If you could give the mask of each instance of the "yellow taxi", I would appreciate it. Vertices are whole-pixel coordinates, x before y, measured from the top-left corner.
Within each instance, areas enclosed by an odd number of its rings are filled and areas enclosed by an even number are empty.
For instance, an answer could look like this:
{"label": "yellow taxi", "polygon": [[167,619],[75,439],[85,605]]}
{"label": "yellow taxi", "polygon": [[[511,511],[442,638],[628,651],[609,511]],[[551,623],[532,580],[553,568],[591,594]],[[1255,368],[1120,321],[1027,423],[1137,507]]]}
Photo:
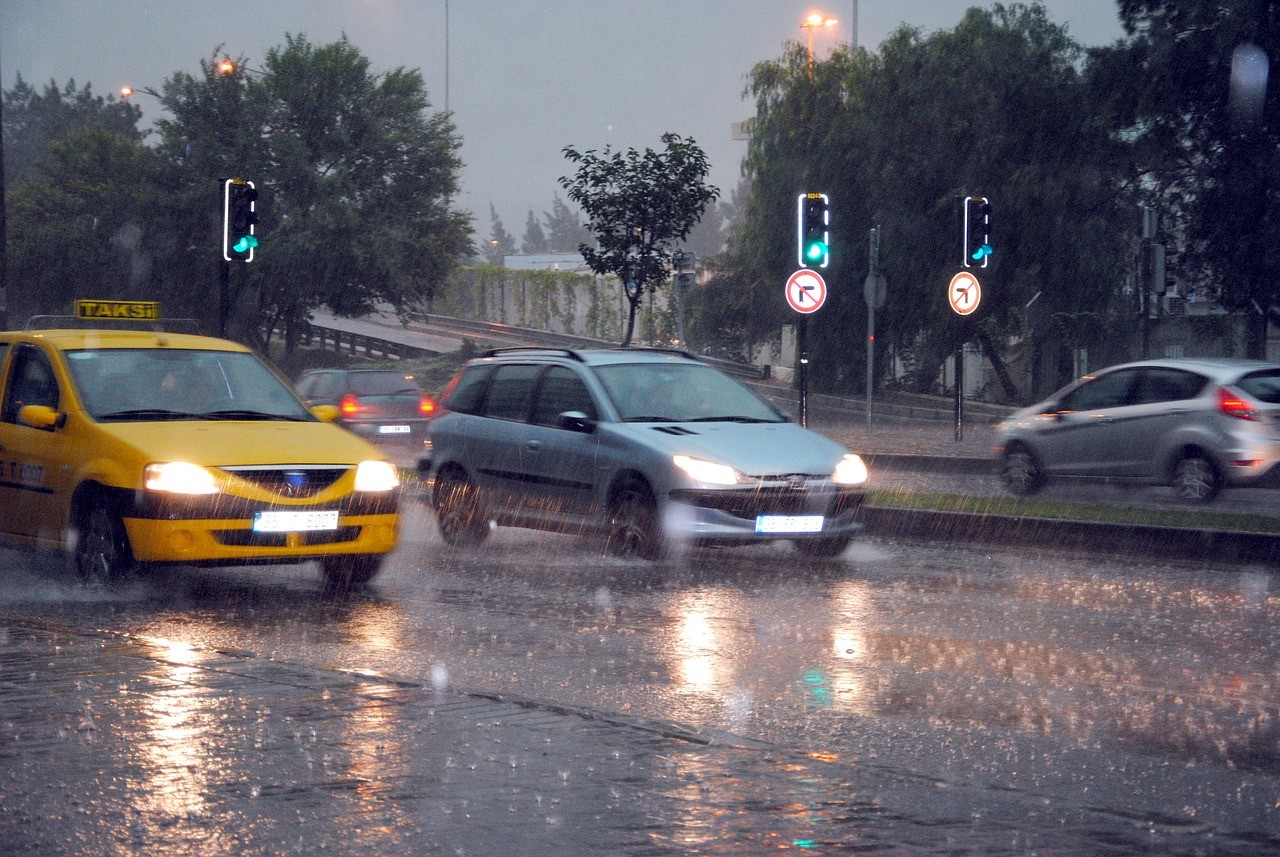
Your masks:
{"label": "yellow taxi", "polygon": [[372,580],[398,536],[399,477],[396,467],[372,445],[332,424],[333,408],[308,410],[284,378],[250,348],[231,341],[158,329],[115,329],[77,319],[33,321],[26,330],[0,333],[0,540],[16,545],[65,550],[83,581],[101,584],[151,564],[214,565],[293,563],[316,559],[329,586],[353,586]]}

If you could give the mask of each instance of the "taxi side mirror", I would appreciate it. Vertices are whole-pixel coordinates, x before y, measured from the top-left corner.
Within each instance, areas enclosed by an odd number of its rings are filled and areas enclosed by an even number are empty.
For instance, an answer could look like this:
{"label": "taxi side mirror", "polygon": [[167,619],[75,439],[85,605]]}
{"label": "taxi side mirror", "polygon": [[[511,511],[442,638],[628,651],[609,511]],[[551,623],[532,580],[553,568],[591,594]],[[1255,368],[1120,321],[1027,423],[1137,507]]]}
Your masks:
{"label": "taxi side mirror", "polygon": [[65,422],[65,415],[53,408],[46,405],[27,405],[20,408],[18,414],[18,420],[21,424],[42,429],[60,428]]}
{"label": "taxi side mirror", "polygon": [[334,422],[339,416],[338,406],[327,404],[312,406],[310,409],[311,413],[318,419],[324,422]]}

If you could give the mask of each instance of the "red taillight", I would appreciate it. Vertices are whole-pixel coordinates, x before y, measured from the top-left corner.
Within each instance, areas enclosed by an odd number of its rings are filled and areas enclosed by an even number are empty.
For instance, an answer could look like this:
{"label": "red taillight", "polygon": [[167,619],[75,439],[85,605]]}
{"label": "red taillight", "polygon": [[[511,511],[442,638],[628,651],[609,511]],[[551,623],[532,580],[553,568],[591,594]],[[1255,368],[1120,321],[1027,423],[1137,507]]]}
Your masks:
{"label": "red taillight", "polygon": [[420,412],[424,415],[428,415],[434,412],[436,406],[434,400],[429,396],[424,395],[421,399],[419,405]]}
{"label": "red taillight", "polygon": [[351,416],[359,414],[362,410],[361,404],[358,398],[353,394],[347,394],[341,400],[339,404],[339,408],[342,414],[346,416]]}
{"label": "red taillight", "polygon": [[1259,416],[1251,403],[1226,388],[1220,388],[1217,392],[1217,405],[1220,412],[1227,416],[1245,420],[1257,420]]}

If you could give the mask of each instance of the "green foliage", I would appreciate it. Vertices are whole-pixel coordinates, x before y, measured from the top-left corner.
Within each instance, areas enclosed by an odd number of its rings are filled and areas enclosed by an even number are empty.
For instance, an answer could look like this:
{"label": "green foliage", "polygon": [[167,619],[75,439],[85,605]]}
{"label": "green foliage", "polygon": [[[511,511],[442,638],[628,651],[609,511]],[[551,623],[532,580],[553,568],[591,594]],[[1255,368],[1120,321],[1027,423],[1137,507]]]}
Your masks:
{"label": "green foliage", "polygon": [[[142,149],[130,136],[117,134],[127,145],[92,138],[52,157],[49,182],[39,189],[23,190],[9,229],[19,243],[14,254],[23,276],[59,277],[56,290],[43,289],[41,301],[62,301],[66,292],[81,295],[111,282],[113,296],[126,287],[134,297],[163,297],[165,314],[195,316],[216,328],[221,218],[220,178],[245,177],[258,185],[259,245],[253,264],[236,264],[230,278],[231,300],[239,319],[231,334],[252,340],[262,324],[298,330],[312,308],[326,306],[338,315],[359,316],[377,305],[426,305],[460,259],[472,255],[470,216],[452,208],[458,185],[460,139],[447,113],[432,112],[420,72],[401,68],[374,73],[368,61],[346,38],[320,47],[292,34],[252,72],[242,57],[230,76],[217,72],[218,50],[200,64],[199,73],[177,72],[164,82],[160,95],[167,114],[157,122],[160,140],[155,149]],[[39,100],[27,89],[6,93],[6,111],[15,100],[47,127],[60,127],[51,117],[99,112],[98,129],[138,117],[133,105],[98,105],[69,85],[58,106],[51,93]],[[125,219],[140,231],[124,262],[111,254]],[[73,240],[48,240],[67,223],[73,224]]]}
{"label": "green foliage", "polygon": [[735,337],[757,343],[796,318],[782,299],[783,282],[796,265],[795,206],[800,192],[825,192],[832,197],[832,257],[827,304],[810,323],[811,381],[819,391],[846,391],[864,384],[864,351],[849,344],[862,341],[867,321],[861,286],[869,270],[869,229],[881,226],[879,269],[888,281],[888,301],[876,324],[877,341],[914,357],[919,367],[918,387],[926,390],[954,345],[955,318],[945,299],[945,285],[961,265],[961,198],[972,193],[990,198],[994,208],[992,265],[977,273],[983,284],[982,320],[992,335],[1018,330],[1019,310],[1038,293],[1049,312],[1092,313],[1099,323],[1073,329],[1078,341],[1063,342],[1055,325],[1033,330],[1031,335],[1063,346],[1087,344],[1103,335],[1124,282],[1125,227],[1133,216],[1119,207],[1124,153],[1102,127],[1077,68],[1082,52],[1038,5],[994,5],[990,10],[970,9],[956,29],[928,35],[903,26],[882,45],[879,54],[839,51],[810,69],[803,46],[793,44],[779,60],[756,65],[747,85],[757,111],[745,166],[750,189],[743,228],[733,237],[717,280],[717,307],[700,321],[699,329],[737,328]]}
{"label": "green foliage", "polygon": [[648,148],[642,154],[631,148],[625,154],[606,147],[600,155],[594,150],[580,152],[572,146],[564,148],[565,158],[579,166],[574,176],[559,179],[572,201],[579,203],[588,219],[588,228],[596,239],[596,246],[580,245],[579,249],[590,268],[598,274],[614,273],[625,288],[629,306],[628,324],[622,344],[630,344],[643,295],[667,280],[672,255],[677,243],[684,240],[709,203],[718,196],[718,190],[704,182],[709,168],[706,156],[693,140],[668,132],[661,137],[666,149],[660,153]]}
{"label": "green foliage", "polygon": [[[1275,3],[1233,0],[1210,3],[1176,2],[1172,0],[1121,0],[1121,19],[1132,39],[1095,53],[1092,67],[1098,101],[1107,107],[1106,121],[1120,134],[1134,140],[1134,176],[1139,180],[1144,200],[1161,213],[1164,224],[1185,230],[1186,252],[1178,259],[1184,277],[1214,288],[1225,306],[1247,312],[1257,323],[1250,328],[1249,355],[1262,358],[1265,350],[1265,311],[1280,305],[1280,281],[1274,276],[1280,260],[1280,101],[1275,96],[1275,60],[1280,54],[1280,20]],[[1264,79],[1259,100],[1251,103],[1249,89],[1231,85],[1235,50],[1248,44],[1260,49],[1272,71],[1269,93]]]}

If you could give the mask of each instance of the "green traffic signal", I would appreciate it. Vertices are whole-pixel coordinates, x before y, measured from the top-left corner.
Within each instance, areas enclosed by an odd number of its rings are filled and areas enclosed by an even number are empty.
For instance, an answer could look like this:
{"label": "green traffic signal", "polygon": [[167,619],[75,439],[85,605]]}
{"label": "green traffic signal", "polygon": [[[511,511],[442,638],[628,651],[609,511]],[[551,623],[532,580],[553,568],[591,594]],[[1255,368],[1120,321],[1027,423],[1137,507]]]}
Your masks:
{"label": "green traffic signal", "polygon": [[251,235],[242,235],[231,248],[238,253],[245,253],[250,249],[258,247],[259,243],[256,237]]}
{"label": "green traffic signal", "polygon": [[817,263],[825,257],[828,251],[827,245],[821,241],[815,240],[808,243],[805,250],[805,258],[808,263]]}

